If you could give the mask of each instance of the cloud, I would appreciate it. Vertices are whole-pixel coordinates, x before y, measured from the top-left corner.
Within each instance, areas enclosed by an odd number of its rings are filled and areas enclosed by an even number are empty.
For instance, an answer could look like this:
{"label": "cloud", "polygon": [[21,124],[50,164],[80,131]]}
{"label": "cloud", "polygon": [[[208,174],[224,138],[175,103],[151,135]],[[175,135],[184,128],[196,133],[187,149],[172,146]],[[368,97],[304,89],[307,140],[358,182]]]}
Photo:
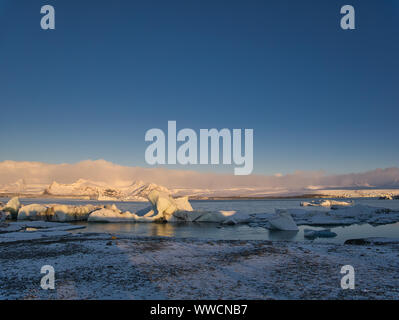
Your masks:
{"label": "cloud", "polygon": [[399,187],[399,168],[376,169],[362,173],[358,173],[335,175],[328,175],[322,171],[299,171],[285,175],[280,174],[271,176],[261,175],[237,176],[225,174],[207,173],[185,170],[171,170],[163,168],[147,168],[122,166],[103,160],[87,160],[72,164],[52,164],[37,162],[28,162],[6,161],[0,162],[0,185],[7,185],[23,179],[26,184],[49,184],[54,181],[61,183],[72,183],[79,179],[103,182],[115,187],[128,185],[137,180],[142,180],[146,182],[151,182],[163,185],[169,188],[205,188],[212,189],[242,187],[257,187],[266,189],[309,190],[328,188],[358,188],[362,187],[389,188]]}

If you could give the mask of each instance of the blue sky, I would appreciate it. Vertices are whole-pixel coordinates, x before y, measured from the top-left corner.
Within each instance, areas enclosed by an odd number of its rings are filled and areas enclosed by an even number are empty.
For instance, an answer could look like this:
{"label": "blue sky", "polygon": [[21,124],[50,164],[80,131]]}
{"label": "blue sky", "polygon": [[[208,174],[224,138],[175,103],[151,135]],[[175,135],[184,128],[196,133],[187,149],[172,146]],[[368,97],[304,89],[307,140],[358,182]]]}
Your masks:
{"label": "blue sky", "polygon": [[[50,163],[75,162],[87,159],[102,159],[129,166],[145,166],[144,154],[147,144],[144,140],[145,131],[151,128],[167,129],[167,120],[177,120],[177,128],[254,128],[254,174],[288,173],[298,170],[324,170],[331,173],[359,172],[376,168],[398,166],[399,66],[399,0],[351,1],[356,11],[356,30],[345,31],[340,28],[340,7],[348,2],[331,0],[317,1],[223,1],[217,0],[187,1],[130,1],[24,0],[8,1],[0,0],[0,160],[39,161]],[[40,7],[45,4],[54,5],[56,13],[56,31],[40,30]],[[197,166],[197,170],[231,172],[233,168]],[[194,169],[186,166],[172,168]]]}

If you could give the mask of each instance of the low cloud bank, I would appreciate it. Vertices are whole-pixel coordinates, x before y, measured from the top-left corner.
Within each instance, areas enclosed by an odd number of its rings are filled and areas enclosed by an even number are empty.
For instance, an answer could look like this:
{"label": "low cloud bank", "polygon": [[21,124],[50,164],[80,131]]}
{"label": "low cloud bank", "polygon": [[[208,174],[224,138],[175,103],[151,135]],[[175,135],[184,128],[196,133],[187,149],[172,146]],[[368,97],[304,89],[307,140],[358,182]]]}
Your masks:
{"label": "low cloud bank", "polygon": [[257,187],[275,189],[304,190],[311,190],[331,188],[361,188],[365,187],[382,188],[392,188],[399,187],[399,168],[377,169],[361,173],[334,175],[328,175],[321,171],[298,171],[292,174],[268,176],[264,175],[237,176],[224,174],[208,173],[201,173],[193,171],[179,170],[170,170],[162,168],[148,168],[123,166],[102,160],[87,160],[73,164],[50,164],[38,162],[28,162],[6,161],[0,162],[0,185],[10,184],[20,180],[27,184],[49,184],[54,181],[61,183],[72,183],[79,179],[84,179],[103,182],[115,187],[126,186],[137,180],[156,183],[171,188],[207,188],[211,189]]}

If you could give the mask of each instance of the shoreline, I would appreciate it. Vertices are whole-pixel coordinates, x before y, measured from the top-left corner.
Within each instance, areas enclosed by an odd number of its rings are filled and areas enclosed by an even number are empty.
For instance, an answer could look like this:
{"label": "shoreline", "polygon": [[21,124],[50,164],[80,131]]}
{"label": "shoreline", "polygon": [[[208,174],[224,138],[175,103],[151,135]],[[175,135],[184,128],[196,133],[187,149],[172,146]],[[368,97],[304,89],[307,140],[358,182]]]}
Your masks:
{"label": "shoreline", "polygon": [[[209,299],[387,299],[396,299],[399,293],[399,279],[396,275],[399,265],[398,253],[399,243],[374,244],[366,242],[362,245],[298,243],[281,241],[176,239],[161,237],[137,237],[104,233],[78,234],[27,241],[0,244],[0,260],[3,271],[0,275],[0,281],[5,285],[0,288],[0,299]],[[356,269],[356,286],[354,290],[344,290],[340,288],[341,266],[350,264]],[[52,265],[55,270],[55,290],[41,290],[40,285],[40,268],[44,265]]]}

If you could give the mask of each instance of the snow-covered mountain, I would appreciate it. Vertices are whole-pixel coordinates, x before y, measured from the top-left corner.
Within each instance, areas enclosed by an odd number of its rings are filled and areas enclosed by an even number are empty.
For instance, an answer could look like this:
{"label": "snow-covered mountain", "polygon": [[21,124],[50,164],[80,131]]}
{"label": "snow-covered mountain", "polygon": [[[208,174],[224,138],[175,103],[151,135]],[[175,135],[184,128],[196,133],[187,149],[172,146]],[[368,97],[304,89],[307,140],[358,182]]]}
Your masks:
{"label": "snow-covered mountain", "polygon": [[172,193],[167,188],[151,183],[147,183],[140,181],[133,182],[131,185],[119,187],[111,187],[104,183],[89,181],[84,179],[80,179],[71,184],[63,184],[53,181],[43,192],[43,194],[49,196],[67,196],[80,197],[106,201],[107,200],[113,201],[117,200],[124,201],[145,201],[148,194],[153,190],[157,190],[168,194]]}
{"label": "snow-covered mountain", "polygon": [[301,189],[292,189],[277,187],[273,188],[261,187],[200,188],[177,188],[169,189],[163,186],[138,180],[130,184],[125,182],[118,185],[110,185],[104,182],[99,182],[83,179],[79,179],[73,183],[68,184],[60,183],[54,181],[50,185],[41,184],[27,184],[22,178],[13,183],[0,186],[0,195],[7,196],[12,195],[42,197],[68,197],[82,199],[90,199],[104,201],[147,201],[147,195],[153,190],[157,190],[175,197],[188,196],[192,199],[228,198],[233,197],[241,198],[284,197],[302,196],[306,195],[310,197],[315,196],[338,198],[367,197],[383,197],[387,195],[394,196],[399,196],[399,189],[374,189],[370,188],[362,189],[324,189],[323,186],[315,186],[311,188]]}

